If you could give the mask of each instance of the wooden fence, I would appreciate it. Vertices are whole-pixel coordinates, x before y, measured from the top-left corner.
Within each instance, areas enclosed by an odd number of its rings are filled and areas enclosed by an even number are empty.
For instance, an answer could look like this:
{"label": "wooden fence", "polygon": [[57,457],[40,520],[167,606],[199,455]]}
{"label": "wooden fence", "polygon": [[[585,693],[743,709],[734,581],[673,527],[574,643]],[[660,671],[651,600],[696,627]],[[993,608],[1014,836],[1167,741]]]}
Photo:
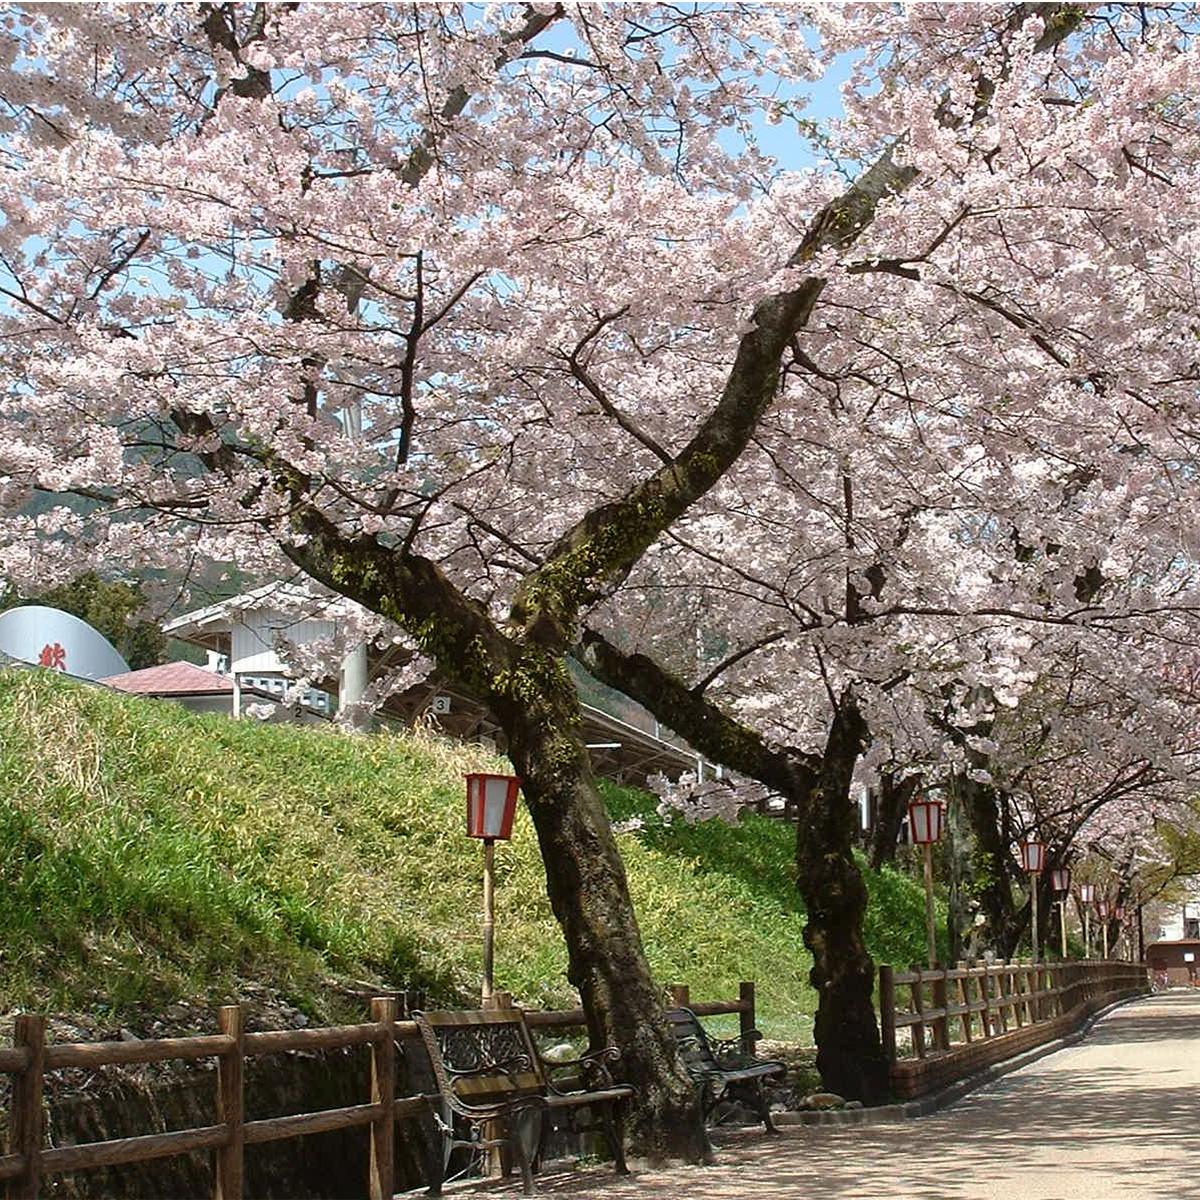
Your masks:
{"label": "wooden fence", "polygon": [[1146,967],[1142,964],[1091,960],[1038,963],[1028,962],[960,964],[953,968],[897,970],[888,966],[880,967],[880,1011],[883,1045],[890,1062],[893,1088],[902,1099],[923,1095],[1011,1056],[1066,1035],[1107,1004],[1148,991]]}
{"label": "wooden fence", "polygon": [[[44,1017],[26,1014],[15,1019],[12,1049],[0,1048],[0,1071],[12,1076],[7,1154],[0,1156],[0,1181],[7,1181],[7,1200],[36,1200],[45,1177],[204,1151],[213,1151],[215,1200],[243,1200],[245,1147],[360,1126],[369,1126],[369,1200],[392,1200],[395,1183],[395,1125],[398,1120],[422,1117],[434,1095],[397,1096],[397,1041],[420,1038],[414,1021],[399,1018],[396,997],[372,999],[369,1024],[247,1033],[240,1005],[218,1009],[218,1034],[128,1041],[46,1044]],[[216,1125],[53,1148],[45,1147],[44,1096],[46,1073],[59,1069],[183,1061],[216,1058]],[[369,1098],[357,1105],[252,1121],[245,1120],[245,1063],[249,1056],[355,1047],[370,1048]],[[692,1007],[703,1015],[737,1013],[743,1034],[754,1027],[754,983],[742,982],[737,1000],[695,1003]],[[583,1009],[527,1012],[527,1022],[535,1028],[568,1029],[585,1025]],[[673,1003],[687,1003],[688,987],[672,985]]]}

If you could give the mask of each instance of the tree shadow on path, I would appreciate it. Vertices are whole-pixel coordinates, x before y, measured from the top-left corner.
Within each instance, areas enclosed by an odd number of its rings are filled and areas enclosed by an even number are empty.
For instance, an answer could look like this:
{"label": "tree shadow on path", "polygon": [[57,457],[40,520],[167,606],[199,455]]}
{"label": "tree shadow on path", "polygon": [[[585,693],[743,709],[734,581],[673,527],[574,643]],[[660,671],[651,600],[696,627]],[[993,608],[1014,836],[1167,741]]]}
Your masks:
{"label": "tree shadow on path", "polygon": [[1084,1042],[1035,1062],[930,1117],[883,1125],[790,1127],[777,1139],[756,1131],[717,1131],[718,1161],[714,1167],[640,1171],[627,1180],[582,1170],[546,1175],[538,1186],[544,1194],[612,1200],[625,1196],[646,1200],[747,1200],[752,1197],[804,1200],[1147,1200],[1151,1197],[1200,1198],[1200,993],[1168,993],[1122,1007],[1099,1021]]}

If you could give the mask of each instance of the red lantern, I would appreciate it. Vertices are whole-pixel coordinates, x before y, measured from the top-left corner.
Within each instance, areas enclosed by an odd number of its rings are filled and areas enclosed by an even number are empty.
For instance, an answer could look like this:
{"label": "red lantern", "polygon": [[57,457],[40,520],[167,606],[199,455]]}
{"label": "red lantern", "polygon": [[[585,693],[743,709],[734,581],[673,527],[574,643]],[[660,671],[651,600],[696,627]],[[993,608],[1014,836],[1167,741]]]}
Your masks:
{"label": "red lantern", "polygon": [[1030,873],[1040,872],[1044,869],[1046,848],[1044,843],[1034,840],[1027,840],[1021,844],[1021,853],[1022,869]]}
{"label": "red lantern", "polygon": [[521,781],[520,777],[488,774],[467,774],[466,778],[467,794],[467,832],[469,836],[489,840],[506,840],[510,838]]}
{"label": "red lantern", "polygon": [[1099,900],[1096,903],[1097,916],[1104,920],[1108,919],[1110,912],[1110,903],[1104,900]]}
{"label": "red lantern", "polygon": [[928,845],[940,841],[943,834],[945,821],[945,810],[941,802],[930,800],[917,800],[909,803],[908,810],[910,837],[914,844]]}
{"label": "red lantern", "polygon": [[1054,892],[1058,892],[1065,893],[1069,892],[1071,883],[1071,872],[1069,868],[1059,868],[1051,871],[1051,887]]}
{"label": "red lantern", "polygon": [[1119,922],[1124,921],[1126,916],[1126,909],[1124,905],[1118,904],[1112,908],[1112,917]]}
{"label": "red lantern", "polygon": [[1079,895],[1080,902],[1086,905],[1093,902],[1095,897],[1095,885],[1088,883],[1080,884]]}

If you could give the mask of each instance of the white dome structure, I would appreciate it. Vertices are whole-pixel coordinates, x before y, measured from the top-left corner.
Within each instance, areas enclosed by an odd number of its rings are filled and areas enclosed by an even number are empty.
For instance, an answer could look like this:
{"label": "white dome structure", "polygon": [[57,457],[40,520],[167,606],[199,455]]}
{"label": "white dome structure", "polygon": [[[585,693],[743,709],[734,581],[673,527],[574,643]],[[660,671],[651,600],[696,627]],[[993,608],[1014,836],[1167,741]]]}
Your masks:
{"label": "white dome structure", "polygon": [[36,605],[24,605],[0,613],[0,652],[16,660],[45,667],[77,677],[96,680],[129,671],[128,665],[111,643],[85,621],[71,614],[53,608]]}

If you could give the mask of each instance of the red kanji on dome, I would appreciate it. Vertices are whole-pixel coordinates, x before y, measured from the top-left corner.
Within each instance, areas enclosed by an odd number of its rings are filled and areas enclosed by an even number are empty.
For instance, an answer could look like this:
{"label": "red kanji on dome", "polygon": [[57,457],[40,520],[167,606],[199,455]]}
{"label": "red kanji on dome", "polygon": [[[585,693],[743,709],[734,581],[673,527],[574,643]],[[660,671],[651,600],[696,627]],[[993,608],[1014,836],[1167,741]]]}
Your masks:
{"label": "red kanji on dome", "polygon": [[39,659],[39,665],[58,671],[66,671],[66,649],[58,642],[51,644],[47,644],[42,648]]}

